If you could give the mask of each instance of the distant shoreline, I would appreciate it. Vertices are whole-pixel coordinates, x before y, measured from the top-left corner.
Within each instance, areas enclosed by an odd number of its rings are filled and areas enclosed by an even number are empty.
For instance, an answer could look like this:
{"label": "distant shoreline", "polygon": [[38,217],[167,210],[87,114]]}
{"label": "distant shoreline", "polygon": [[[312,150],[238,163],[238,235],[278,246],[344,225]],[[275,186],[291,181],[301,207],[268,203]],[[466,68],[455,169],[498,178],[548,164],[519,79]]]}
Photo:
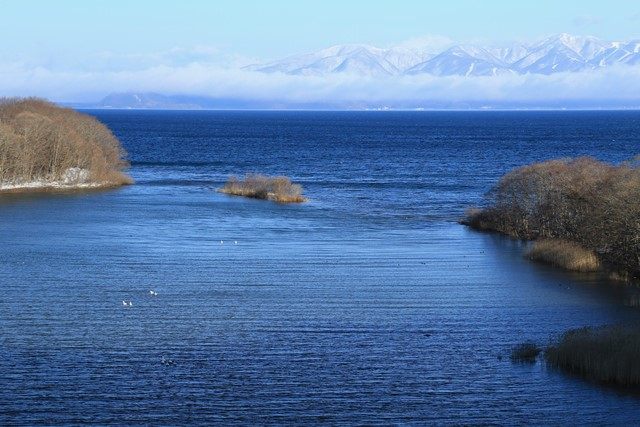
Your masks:
{"label": "distant shoreline", "polygon": [[81,111],[141,111],[158,112],[163,111],[172,112],[196,112],[200,111],[231,112],[360,112],[383,113],[411,112],[415,113],[438,112],[476,112],[480,113],[499,112],[522,112],[526,113],[531,112],[640,112],[640,106],[624,107],[603,107],[567,108],[562,107],[502,108],[426,108],[419,107],[415,108],[355,108],[351,109],[341,108],[156,108],[134,107],[107,107],[90,105],[75,103],[58,103],[60,104]]}

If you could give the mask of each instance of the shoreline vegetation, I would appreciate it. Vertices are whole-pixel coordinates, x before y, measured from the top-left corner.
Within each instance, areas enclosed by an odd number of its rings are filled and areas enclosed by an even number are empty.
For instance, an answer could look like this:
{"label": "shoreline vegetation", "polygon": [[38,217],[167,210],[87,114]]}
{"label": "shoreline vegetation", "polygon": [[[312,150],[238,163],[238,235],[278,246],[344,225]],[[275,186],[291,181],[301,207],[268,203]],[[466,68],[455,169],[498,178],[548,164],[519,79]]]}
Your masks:
{"label": "shoreline vegetation", "polygon": [[596,272],[601,270],[601,264],[595,252],[584,248],[578,244],[569,241],[558,239],[541,239],[533,242],[532,246],[528,250],[524,255],[530,260],[544,263],[563,268],[570,271],[583,272]]}
{"label": "shoreline vegetation", "polygon": [[223,187],[217,190],[225,194],[273,201],[279,203],[300,203],[308,201],[302,194],[303,189],[301,185],[292,183],[289,178],[282,176],[276,176],[272,177],[258,174],[247,174],[243,180],[240,180],[236,177],[230,177]]}
{"label": "shoreline vegetation", "polygon": [[640,328],[631,326],[617,326],[588,327],[570,330],[564,333],[557,341],[552,343],[545,351],[545,360],[552,366],[582,377],[602,383],[613,384],[628,387],[640,385],[640,333]]}
{"label": "shoreline vegetation", "polygon": [[625,387],[631,387],[640,385],[640,332],[640,328],[632,326],[613,325],[615,326],[588,327],[570,330],[566,332],[546,349],[544,356],[547,363],[568,373],[578,375],[584,378],[606,384],[613,384]]}
{"label": "shoreline vegetation", "polygon": [[[487,205],[482,209],[471,209],[460,222],[476,230],[497,232],[519,239],[534,241],[525,255],[529,259],[580,272],[608,271],[622,280],[640,279],[640,171],[640,157],[615,166],[589,157],[552,160],[521,167],[504,175],[487,195]],[[640,326],[602,326],[569,330],[548,345],[544,351],[544,360],[550,366],[592,381],[626,387],[640,386]],[[535,362],[541,350],[535,343],[525,342],[511,349],[511,360],[515,362]]]}
{"label": "shoreline vegetation", "polygon": [[133,180],[123,172],[129,165],[125,160],[126,154],[120,143],[107,127],[94,118],[67,108],[63,108],[44,100],[35,98],[2,98],[0,102],[0,192],[6,193],[91,189],[114,187],[133,183]]}
{"label": "shoreline vegetation", "polygon": [[460,222],[476,230],[497,232],[516,238],[535,241],[527,256],[532,259],[545,262],[576,271],[594,271],[604,268],[620,278],[640,279],[640,158],[614,165],[588,157],[572,159],[551,160],[518,168],[504,175],[487,195],[487,206],[482,209],[471,209]]}
{"label": "shoreline vegetation", "polygon": [[612,385],[631,388],[640,386],[640,327],[636,325],[608,325],[610,326],[586,327],[569,330],[550,342],[544,350],[532,342],[528,341],[512,348],[511,353],[511,362],[535,363],[540,353],[548,366],[579,377],[602,384]]}

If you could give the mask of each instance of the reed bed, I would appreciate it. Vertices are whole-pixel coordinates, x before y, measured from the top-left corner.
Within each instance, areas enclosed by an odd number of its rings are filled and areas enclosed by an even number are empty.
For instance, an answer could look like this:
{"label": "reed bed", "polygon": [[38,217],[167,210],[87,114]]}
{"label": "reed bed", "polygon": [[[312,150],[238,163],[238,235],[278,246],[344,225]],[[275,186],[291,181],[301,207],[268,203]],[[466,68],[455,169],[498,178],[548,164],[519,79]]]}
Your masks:
{"label": "reed bed", "polygon": [[589,327],[571,330],[565,333],[554,343],[549,346],[545,352],[545,359],[550,365],[570,373],[579,375],[591,380],[624,386],[640,386],[640,327],[628,326],[605,326],[593,328]]}
{"label": "reed bed", "polygon": [[271,177],[257,174],[249,174],[242,180],[235,177],[230,177],[223,187],[219,189],[219,192],[231,195],[268,200],[280,203],[301,203],[307,200],[302,194],[302,186],[292,183],[289,178],[282,176]]}
{"label": "reed bed", "polygon": [[570,271],[587,272],[591,272],[598,271],[601,267],[600,262],[597,256],[593,251],[586,249],[575,243],[558,239],[542,239],[534,242],[531,248],[527,251],[526,256],[532,260],[558,266]]}

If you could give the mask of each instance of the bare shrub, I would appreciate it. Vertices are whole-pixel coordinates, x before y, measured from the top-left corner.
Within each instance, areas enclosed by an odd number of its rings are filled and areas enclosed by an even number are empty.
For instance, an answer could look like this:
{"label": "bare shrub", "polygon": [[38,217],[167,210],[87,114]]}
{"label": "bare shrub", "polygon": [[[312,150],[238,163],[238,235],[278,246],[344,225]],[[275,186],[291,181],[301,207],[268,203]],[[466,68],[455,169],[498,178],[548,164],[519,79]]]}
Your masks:
{"label": "bare shrub", "polygon": [[526,255],[531,260],[538,261],[557,266],[573,271],[588,272],[598,271],[600,268],[600,263],[595,253],[575,243],[558,239],[543,239],[535,242],[529,250]]}
{"label": "bare shrub", "polygon": [[640,328],[625,326],[605,326],[607,327],[573,329],[563,334],[557,342],[549,346],[545,352],[545,358],[550,365],[593,380],[627,386],[636,386],[640,384]]}
{"label": "bare shrub", "polygon": [[[109,129],[93,117],[79,113],[71,109],[59,107],[49,102],[34,98],[26,99],[0,99],[0,185],[17,185],[33,182],[69,182],[70,176],[83,177],[86,182],[102,185],[118,185],[131,183],[132,179],[122,172],[129,164],[124,160],[126,155],[119,142]],[[86,175],[76,171],[86,171]]]}
{"label": "bare shrub", "polygon": [[300,203],[306,201],[306,198],[302,196],[302,187],[297,184],[293,184],[289,178],[282,176],[271,177],[257,174],[250,174],[245,176],[245,180],[239,180],[235,177],[230,177],[227,182],[219,191],[226,194],[269,200],[281,203]]}
{"label": "bare shrub", "polygon": [[587,157],[574,159],[554,160],[521,167],[503,176],[487,195],[487,208],[470,212],[461,222],[477,229],[496,231],[516,237],[533,240],[541,238],[560,239],[576,243],[584,248],[595,252],[601,261],[629,272],[633,276],[640,277],[640,186],[640,170],[637,161],[627,162],[615,166]]}

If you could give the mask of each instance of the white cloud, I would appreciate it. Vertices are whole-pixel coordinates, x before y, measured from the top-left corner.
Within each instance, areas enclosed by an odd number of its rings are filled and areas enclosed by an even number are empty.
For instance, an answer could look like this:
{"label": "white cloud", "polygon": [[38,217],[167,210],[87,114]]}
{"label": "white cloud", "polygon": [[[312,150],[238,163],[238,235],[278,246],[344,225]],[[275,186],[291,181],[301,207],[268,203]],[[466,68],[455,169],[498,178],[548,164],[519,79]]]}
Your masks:
{"label": "white cloud", "polygon": [[[438,77],[424,74],[383,77],[365,77],[340,73],[314,76],[293,75],[250,71],[241,67],[261,61],[231,54],[215,46],[202,45],[147,53],[123,53],[104,51],[78,58],[68,58],[63,55],[37,60],[0,63],[0,96],[41,96],[57,101],[78,102],[96,102],[113,92],[153,92],[168,95],[191,95],[204,97],[297,103],[340,105],[375,106],[392,105],[405,107],[472,103],[476,105],[523,104],[534,106],[562,102],[596,105],[601,101],[608,104],[640,105],[640,66],[621,65],[575,73],[557,73],[550,75],[528,74],[507,74],[491,77],[466,77],[456,76]],[[431,35],[407,40],[395,46],[421,52],[439,52],[455,43],[447,37]]]}
{"label": "white cloud", "polygon": [[356,101],[373,105],[392,103],[411,105],[450,102],[484,102],[488,103],[515,102],[538,104],[554,101],[617,101],[624,103],[640,101],[640,66],[614,66],[593,71],[547,75],[520,75],[508,74],[492,77],[439,77],[428,75],[401,76],[381,78],[368,78],[354,75],[336,74],[325,76],[295,76],[283,74],[269,74],[194,62],[180,66],[154,66],[142,69],[101,71],[57,71],[42,67],[27,67],[17,63],[0,65],[0,96],[39,96],[61,101],[93,102],[112,92],[149,92],[258,100],[274,100],[286,102],[340,103]]}

